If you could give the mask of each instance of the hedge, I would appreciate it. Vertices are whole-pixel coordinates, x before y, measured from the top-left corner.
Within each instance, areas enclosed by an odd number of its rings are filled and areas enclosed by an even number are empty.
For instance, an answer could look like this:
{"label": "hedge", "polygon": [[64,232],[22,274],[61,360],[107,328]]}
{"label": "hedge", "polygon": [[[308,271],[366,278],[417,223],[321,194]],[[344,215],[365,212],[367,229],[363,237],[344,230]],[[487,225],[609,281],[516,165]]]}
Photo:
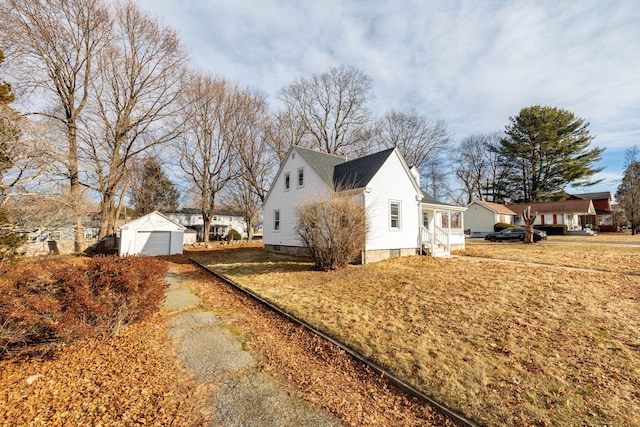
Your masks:
{"label": "hedge", "polygon": [[494,225],[494,230],[495,232],[499,232],[507,228],[512,228],[516,227],[515,225],[507,223],[506,223],[499,222]]}
{"label": "hedge", "polygon": [[146,319],[159,310],[167,286],[164,280],[167,266],[163,261],[149,257],[136,256],[123,258],[109,256],[93,258],[87,261],[75,259],[59,259],[20,263],[0,277],[0,357],[15,354],[46,353],[55,343],[69,343],[77,339],[89,336],[117,334],[122,326]]}

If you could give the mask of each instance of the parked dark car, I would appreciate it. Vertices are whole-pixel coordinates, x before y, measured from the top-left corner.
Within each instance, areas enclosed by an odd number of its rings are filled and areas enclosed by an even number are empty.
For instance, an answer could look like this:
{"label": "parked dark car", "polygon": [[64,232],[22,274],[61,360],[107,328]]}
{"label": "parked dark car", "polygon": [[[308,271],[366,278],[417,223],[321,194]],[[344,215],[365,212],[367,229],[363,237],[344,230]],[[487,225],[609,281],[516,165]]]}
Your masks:
{"label": "parked dark car", "polygon": [[[525,234],[525,228],[520,228],[515,227],[513,228],[506,228],[499,232],[490,233],[485,236],[485,240],[488,240],[494,242],[505,241],[518,240],[523,241]],[[534,241],[547,240],[547,235],[545,231],[534,229]]]}

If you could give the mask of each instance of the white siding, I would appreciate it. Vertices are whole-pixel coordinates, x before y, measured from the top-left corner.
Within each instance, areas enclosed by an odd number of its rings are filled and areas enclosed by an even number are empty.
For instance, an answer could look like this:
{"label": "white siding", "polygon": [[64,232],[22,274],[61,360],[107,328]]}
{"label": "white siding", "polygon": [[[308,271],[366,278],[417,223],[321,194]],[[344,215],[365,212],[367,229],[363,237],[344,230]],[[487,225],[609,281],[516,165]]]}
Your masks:
{"label": "white siding", "polygon": [[124,225],[119,228],[120,234],[119,254],[122,256],[139,254],[156,255],[181,254],[183,250],[183,241],[184,227],[171,221],[166,217],[156,212],[153,212]]}
{"label": "white siding", "polygon": [[491,210],[484,206],[474,202],[469,206],[464,219],[466,228],[470,229],[471,233],[479,233],[484,234],[494,231],[494,226],[497,221],[497,216],[494,211]]}
{"label": "white siding", "polygon": [[[302,244],[295,231],[297,207],[308,202],[326,198],[331,194],[331,190],[327,183],[312,169],[296,151],[291,151],[274,183],[263,210],[263,244],[270,245],[301,246]],[[274,213],[278,209],[280,213],[280,231],[274,231]],[[302,187],[298,187],[298,172],[299,168],[304,168],[304,183]],[[287,172],[290,176],[290,189],[285,191],[284,179]]]}
{"label": "white siding", "polygon": [[[368,185],[365,194],[365,206],[369,223],[369,233],[367,238],[366,249],[371,250],[412,248],[419,248],[419,239],[422,214],[417,192],[410,178],[396,152],[394,152],[382,166]],[[401,202],[400,216],[401,226],[399,230],[392,230],[390,224],[390,216],[389,205],[392,200]]]}

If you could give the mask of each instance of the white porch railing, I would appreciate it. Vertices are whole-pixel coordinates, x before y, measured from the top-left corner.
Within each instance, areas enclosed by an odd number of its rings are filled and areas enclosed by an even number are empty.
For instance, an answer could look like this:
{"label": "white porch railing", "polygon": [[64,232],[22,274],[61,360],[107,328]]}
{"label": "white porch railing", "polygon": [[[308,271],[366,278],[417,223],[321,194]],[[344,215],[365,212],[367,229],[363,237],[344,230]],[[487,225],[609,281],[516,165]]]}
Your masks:
{"label": "white porch railing", "polygon": [[448,255],[450,252],[450,229],[446,230],[434,224],[434,230],[433,232],[429,230],[425,227],[421,225],[421,243],[423,247],[428,247],[430,252],[432,255],[436,253],[436,248],[441,249]]}

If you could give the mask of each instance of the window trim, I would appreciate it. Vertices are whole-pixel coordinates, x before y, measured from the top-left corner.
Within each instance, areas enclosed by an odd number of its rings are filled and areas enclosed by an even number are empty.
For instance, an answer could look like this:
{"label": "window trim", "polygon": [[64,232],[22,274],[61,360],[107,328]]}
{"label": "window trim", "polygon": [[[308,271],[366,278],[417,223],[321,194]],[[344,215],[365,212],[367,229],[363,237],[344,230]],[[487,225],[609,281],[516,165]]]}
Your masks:
{"label": "window trim", "polygon": [[297,169],[297,188],[300,188],[304,187],[304,167],[302,167]]}
{"label": "window trim", "polygon": [[[402,220],[401,222],[402,214],[401,201],[395,200],[389,200],[389,229],[392,231],[400,231],[402,228]],[[392,213],[393,205],[397,205],[397,214],[395,215]],[[397,226],[393,227],[394,218],[397,222]]]}
{"label": "window trim", "polygon": [[274,222],[273,224],[274,228],[274,232],[279,232],[281,228],[280,226],[281,224],[280,211],[281,210],[277,209],[273,211],[274,213]]}

